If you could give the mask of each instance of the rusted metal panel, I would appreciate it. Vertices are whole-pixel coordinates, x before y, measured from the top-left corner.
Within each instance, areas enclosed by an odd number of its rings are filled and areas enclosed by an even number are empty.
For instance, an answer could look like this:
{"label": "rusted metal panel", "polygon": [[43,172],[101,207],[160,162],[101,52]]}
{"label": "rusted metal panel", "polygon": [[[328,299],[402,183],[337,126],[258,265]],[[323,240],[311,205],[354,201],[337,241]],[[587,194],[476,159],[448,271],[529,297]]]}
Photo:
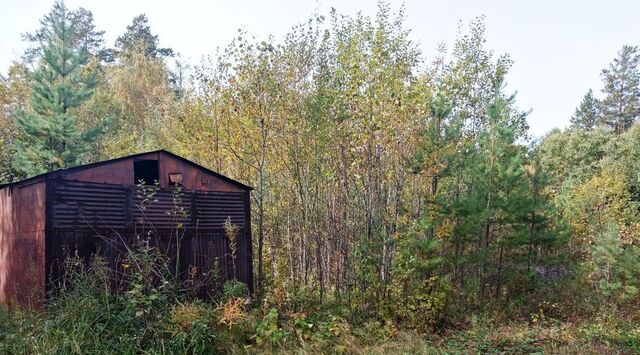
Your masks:
{"label": "rusted metal panel", "polygon": [[206,229],[222,229],[226,220],[229,218],[231,222],[240,228],[244,228],[246,223],[245,216],[246,211],[244,197],[245,193],[220,193],[215,192],[211,193],[195,193],[195,208],[196,224],[197,228]]}
{"label": "rusted metal panel", "polygon": [[[195,235],[190,240],[190,250],[191,254],[187,256],[189,268],[190,276],[209,281],[199,286],[198,294],[202,296],[209,294],[212,288],[220,285],[214,285],[215,282],[224,282],[229,279],[229,270],[228,245],[227,240],[223,233],[208,233]],[[204,275],[211,275],[211,277],[201,277]]]}
{"label": "rusted metal panel", "polygon": [[[175,270],[175,262],[179,263],[178,268],[182,280],[186,281],[193,277],[198,280],[197,293],[204,297],[211,295],[215,290],[220,291],[219,287],[226,281],[234,278],[234,262],[232,258],[228,240],[223,231],[213,231],[200,233],[186,231],[182,234],[154,234],[150,240],[151,245],[155,246],[164,254],[169,257],[171,271]],[[103,256],[112,270],[121,271],[122,263],[125,259],[127,250],[135,245],[137,239],[132,231],[114,232],[102,234],[88,231],[67,231],[53,231],[52,238],[57,241],[51,253],[51,263],[48,268],[53,282],[60,280],[64,260],[68,257],[77,256],[87,261],[95,254]],[[251,242],[239,237],[238,244],[238,256],[235,261],[235,279],[243,282],[252,287],[252,277],[251,259],[246,258],[246,245]],[[179,253],[180,257],[179,261],[176,257]]]}
{"label": "rusted metal panel", "polygon": [[[100,163],[95,166],[89,166],[85,168],[81,167],[70,169],[68,172],[62,171],[64,179],[88,182],[124,185],[129,186],[134,184],[134,171],[133,166],[134,158],[124,158],[108,162]],[[150,159],[157,160],[160,153],[155,152],[139,155],[134,159]]]}
{"label": "rusted metal panel", "polygon": [[134,193],[132,209],[132,214],[136,225],[146,224],[150,227],[157,229],[169,229],[176,228],[179,224],[186,229],[192,228],[190,214],[192,213],[191,208],[191,203],[192,193],[183,193],[178,199],[174,200],[174,192],[167,189],[163,189],[156,192],[154,201],[150,201],[148,205],[144,203],[144,198],[137,193]]}
{"label": "rusted metal panel", "polygon": [[[126,250],[123,244],[132,245],[138,236],[151,236],[151,242],[174,261],[179,253],[179,269],[183,277],[188,277],[194,272],[200,276],[209,275],[217,265],[218,278],[211,278],[197,288],[200,295],[208,295],[215,285],[209,284],[215,280],[223,282],[234,277],[234,267],[228,240],[224,232],[224,223],[228,218],[240,228],[237,257],[235,264],[235,277],[251,287],[253,278],[250,225],[249,192],[223,192],[188,191],[176,196],[174,189],[157,189],[152,198],[146,201],[136,186],[124,186],[60,180],[51,181],[52,190],[52,244],[50,254],[50,274],[58,278],[62,261],[70,255],[77,255],[87,260],[95,253],[99,253],[105,257],[112,268],[117,268]],[[176,236],[180,239],[181,248],[178,252]],[[176,208],[181,207],[182,213]]]}
{"label": "rusted metal panel", "polygon": [[0,189],[0,303],[11,307],[18,305],[29,308],[38,308],[45,296],[45,228],[46,182],[41,181],[30,184],[24,184],[8,186]]}
{"label": "rusted metal panel", "polygon": [[161,188],[170,188],[169,175],[177,173],[182,175],[182,183],[185,190],[232,192],[243,192],[251,188],[203,168],[194,163],[165,151],[156,151],[89,165],[72,168],[59,173],[59,177],[69,180],[100,183],[126,185],[135,185],[134,170],[134,162],[142,160],[157,160],[159,168],[158,175]]}
{"label": "rusted metal panel", "polygon": [[127,224],[127,213],[126,209],[128,188],[122,186],[59,180],[56,184],[53,199],[52,228],[57,229],[124,229]]}
{"label": "rusted metal panel", "polygon": [[202,169],[200,169],[185,161],[163,152],[160,155],[160,181],[161,187],[170,187],[169,174],[176,173],[182,173],[182,183],[185,189],[189,190],[208,191],[239,192],[247,190],[236,184],[231,183],[221,178]]}
{"label": "rusted metal panel", "polygon": [[222,230],[225,222],[229,217],[231,222],[243,229],[246,222],[245,193],[195,192],[187,192],[176,196],[171,189],[158,189],[151,201],[145,201],[145,197],[140,195],[136,187],[58,180],[53,195],[52,228],[57,229],[112,229],[121,230],[134,225],[144,225],[156,229],[172,229],[180,224],[183,229]]}

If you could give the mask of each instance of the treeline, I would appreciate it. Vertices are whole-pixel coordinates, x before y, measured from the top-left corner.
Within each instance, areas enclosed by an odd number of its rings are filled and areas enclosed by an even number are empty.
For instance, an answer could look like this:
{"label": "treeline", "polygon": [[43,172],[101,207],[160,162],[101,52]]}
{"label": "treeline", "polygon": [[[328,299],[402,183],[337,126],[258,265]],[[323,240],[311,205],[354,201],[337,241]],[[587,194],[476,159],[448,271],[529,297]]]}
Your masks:
{"label": "treeline", "polygon": [[157,148],[167,149],[255,187],[253,203],[257,297],[278,306],[304,297],[346,304],[352,316],[388,318],[408,327],[427,328],[446,324],[478,312],[496,310],[506,316],[526,315],[539,310],[567,314],[610,307],[619,312],[638,300],[639,275],[640,129],[636,123],[640,112],[637,47],[625,46],[603,75],[603,100],[597,99],[591,90],[577,109],[570,129],[552,132],[539,141],[531,141],[526,121],[527,112],[517,107],[514,93],[504,85],[513,61],[506,55],[497,55],[485,46],[485,25],[482,16],[461,29],[455,43],[427,56],[420,52],[404,23],[404,14],[381,1],[376,17],[341,15],[334,10],[326,17],[316,17],[295,27],[284,37],[258,40],[243,32],[223,50],[192,67],[177,60],[172,71],[167,64],[177,58],[171,48],[163,48],[141,14],[111,48],[107,48],[87,9],[70,10],[59,2],[42,21],[42,28],[24,38],[35,45],[2,78],[0,94],[3,110],[0,131],[0,177],[6,182],[50,170]]}

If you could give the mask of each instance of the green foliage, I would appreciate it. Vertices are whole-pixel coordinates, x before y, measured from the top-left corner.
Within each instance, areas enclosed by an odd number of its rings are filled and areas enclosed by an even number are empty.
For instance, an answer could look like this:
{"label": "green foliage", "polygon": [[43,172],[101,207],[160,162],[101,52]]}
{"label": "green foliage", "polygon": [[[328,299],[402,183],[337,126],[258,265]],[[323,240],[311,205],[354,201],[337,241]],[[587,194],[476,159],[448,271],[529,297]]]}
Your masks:
{"label": "green foliage", "polygon": [[258,324],[256,328],[256,332],[254,336],[256,344],[261,347],[267,346],[270,347],[276,345],[286,337],[288,333],[280,328],[278,324],[278,319],[279,315],[277,309],[274,308],[268,311],[268,312]]}
{"label": "green foliage", "polygon": [[13,181],[18,173],[13,166],[13,160],[15,156],[15,141],[17,133],[15,125],[9,112],[13,111],[23,103],[22,101],[26,101],[26,89],[27,85],[26,68],[18,65],[14,65],[9,69],[9,74],[6,78],[0,75],[0,105],[5,108],[9,108],[0,117],[0,181],[5,182]]}
{"label": "green foliage", "polygon": [[602,102],[604,121],[616,134],[620,134],[629,128],[640,116],[640,72],[638,66],[640,59],[640,55],[637,47],[625,45],[618,53],[618,57],[609,65],[609,68],[603,70],[602,75],[604,86],[603,92],[607,95]]}
{"label": "green foliage", "polygon": [[150,246],[148,240],[142,240],[137,248],[128,255],[124,262],[125,269],[132,271],[125,275],[128,287],[125,294],[127,303],[127,308],[136,316],[148,322],[149,317],[158,306],[167,303],[167,299],[176,293],[172,288],[169,264],[167,258],[161,254],[157,249]]}
{"label": "green foliage", "polygon": [[[602,294],[609,302],[615,301],[625,304],[632,300],[637,299],[640,285],[640,251],[638,247],[634,245],[624,245],[619,235],[619,230],[614,222],[609,222],[606,229],[598,234],[591,247],[590,255],[591,265],[591,277]],[[615,305],[615,303],[609,303],[609,305]]]}
{"label": "green foliage", "polygon": [[84,129],[79,129],[73,109],[78,107],[91,96],[96,83],[92,75],[82,72],[87,62],[87,53],[85,48],[75,43],[78,20],[59,2],[48,20],[48,41],[44,43],[42,48],[43,56],[40,66],[33,74],[33,81],[31,85],[31,107],[29,111],[18,110],[15,115],[15,122],[20,132],[16,145],[16,167],[29,175],[35,175],[44,172],[76,165],[81,162],[87,150],[87,145],[104,131],[104,123]]}
{"label": "green foliage", "polygon": [[575,182],[579,183],[590,176],[601,168],[600,161],[606,154],[606,146],[611,137],[605,130],[595,129],[590,131],[576,130],[561,132],[556,130],[548,134],[539,145],[537,149],[542,169],[549,175],[550,179],[549,183],[556,191],[563,190]]}
{"label": "green foliage", "polygon": [[[114,293],[109,290],[109,271],[103,261],[96,258],[88,268],[80,259],[69,259],[67,263],[68,282],[59,294],[52,296],[46,310],[32,313],[0,310],[0,353],[40,353],[45,354],[97,352],[107,354],[136,353],[215,353],[238,352],[261,353],[307,351],[322,353],[349,353],[358,352],[373,353],[440,352],[455,353],[469,351],[488,353],[526,353],[531,352],[560,353],[593,350],[616,352],[634,351],[638,349],[638,328],[636,323],[626,323],[614,318],[600,319],[582,324],[563,323],[547,321],[534,324],[514,323],[500,326],[477,320],[459,330],[448,330],[435,334],[402,331],[391,321],[369,320],[363,323],[349,323],[345,318],[317,309],[307,313],[281,313],[275,308],[258,308],[246,313],[239,313],[233,324],[222,323],[222,307],[209,302],[180,300],[176,297],[165,297],[149,304],[149,312],[144,316],[139,315],[136,308],[130,308],[131,299],[138,300],[140,295],[152,298],[156,292],[149,288],[138,293]],[[144,272],[144,268],[133,268],[124,289],[139,289],[137,273]],[[132,255],[142,255],[136,262],[146,263],[146,255],[152,254],[144,245]]]}
{"label": "green foliage", "polygon": [[392,312],[397,318],[400,324],[404,327],[427,331],[431,330],[446,323],[445,312],[447,305],[449,293],[448,286],[434,276],[427,280],[411,283],[412,288],[396,295],[393,299]]}
{"label": "green foliage", "polygon": [[212,351],[212,345],[218,342],[218,333],[211,323],[213,315],[211,308],[208,305],[197,302],[189,303],[174,304],[171,308],[168,320],[164,322],[167,327],[167,331],[171,333],[171,337],[167,342],[172,351],[187,353],[203,354]]}
{"label": "green foliage", "polygon": [[636,353],[640,351],[640,328],[635,323],[627,324],[621,323],[617,321],[613,321],[609,319],[600,319],[586,325],[579,330],[581,336],[591,341],[597,341],[611,347],[619,347],[631,353]]}
{"label": "green foliage", "polygon": [[91,57],[95,56],[107,61],[111,60],[110,51],[104,48],[104,31],[100,31],[96,30],[92,12],[82,7],[72,10],[68,9],[64,3],[60,1],[56,1],[51,11],[40,20],[41,27],[33,33],[27,33],[23,34],[23,39],[31,43],[32,47],[28,48],[23,55],[24,62],[32,64],[43,58],[44,54],[42,44],[45,43],[55,42],[57,34],[51,30],[59,19],[63,17],[69,18],[74,25],[75,29],[70,35],[69,43],[72,48],[84,48]]}
{"label": "green foliage", "polygon": [[126,54],[128,52],[137,50],[141,50],[145,56],[155,58],[160,56],[165,57],[170,57],[174,55],[172,48],[162,48],[158,47],[158,35],[153,35],[148,24],[148,18],[144,13],[135,17],[131,25],[127,26],[127,31],[122,36],[118,37],[115,44],[117,49]]}
{"label": "green foliage", "polygon": [[571,250],[582,270],[581,276],[593,292],[587,297],[605,312],[626,312],[626,303],[637,301],[640,276],[637,272],[637,234],[640,218],[637,207],[640,200],[638,195],[637,158],[640,153],[638,142],[638,128],[636,124],[619,135],[596,129],[590,132],[557,132],[547,137],[540,145],[541,163],[554,173],[553,185],[561,187],[550,192],[556,206],[571,229]]}
{"label": "green foliage", "polygon": [[223,299],[236,298],[245,297],[249,296],[249,290],[248,286],[244,283],[236,280],[231,280],[224,283],[223,290]]}
{"label": "green foliage", "polygon": [[94,95],[77,110],[80,120],[84,126],[92,126],[100,123],[97,118],[110,117],[111,123],[105,134],[92,144],[92,158],[98,160],[162,148],[169,148],[168,138],[177,132],[167,129],[175,116],[178,103],[171,87],[169,69],[164,60],[160,58],[148,57],[139,46],[135,46],[127,52],[119,54],[115,63],[97,71],[101,83],[94,91]]}
{"label": "green foliage", "polygon": [[599,100],[593,96],[593,90],[589,89],[580,104],[571,118],[571,127],[587,130],[592,129],[601,124],[601,104]]}
{"label": "green foliage", "polygon": [[441,326],[446,322],[448,304],[450,300],[451,286],[450,281],[439,276],[443,274],[445,260],[442,256],[443,246],[441,241],[431,235],[432,227],[425,219],[422,224],[415,226],[397,239],[398,257],[393,276],[394,282],[391,286],[389,304],[388,317],[395,317],[401,325],[425,331]]}

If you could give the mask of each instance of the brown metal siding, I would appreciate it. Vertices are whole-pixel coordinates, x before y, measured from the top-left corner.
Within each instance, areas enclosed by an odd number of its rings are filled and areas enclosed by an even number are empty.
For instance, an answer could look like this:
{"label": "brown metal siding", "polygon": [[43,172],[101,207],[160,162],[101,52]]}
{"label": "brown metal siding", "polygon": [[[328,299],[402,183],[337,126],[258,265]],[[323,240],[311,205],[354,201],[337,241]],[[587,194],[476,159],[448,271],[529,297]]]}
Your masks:
{"label": "brown metal siding", "polygon": [[[128,187],[72,181],[59,180],[54,183],[52,225],[56,229],[101,229],[108,228],[121,230],[134,224],[145,224],[156,229],[172,229],[180,222],[185,228],[202,230],[221,229],[228,218],[242,229],[246,225],[244,193],[204,192],[184,191],[179,200],[174,201],[174,191],[167,189],[161,189],[156,192],[154,200],[146,206],[136,187]],[[171,211],[177,211],[177,207],[182,207],[187,216],[172,214]]]}
{"label": "brown metal siding", "polygon": [[45,277],[45,204],[46,184],[43,180],[32,184],[10,186],[0,189],[0,303],[9,306],[19,305],[29,308],[38,308],[45,295],[44,281]]}
{"label": "brown metal siding", "polygon": [[[225,192],[187,191],[182,194],[179,205],[185,209],[186,217],[170,213],[175,209],[173,189],[159,189],[150,205],[145,206],[137,187],[101,184],[75,181],[53,180],[49,182],[51,189],[51,238],[48,268],[50,274],[57,278],[60,272],[59,267],[64,258],[76,254],[87,259],[97,251],[106,257],[112,267],[116,267],[124,251],[122,243],[130,244],[139,236],[151,232],[153,244],[173,259],[178,253],[175,246],[175,233],[178,222],[184,227],[180,255],[180,270],[184,273],[195,270],[201,276],[210,273],[217,259],[219,280],[224,281],[233,278],[233,267],[228,241],[224,233],[224,223],[228,218],[241,228],[236,263],[236,277],[252,287],[252,264],[249,206],[249,192]],[[213,286],[208,284],[200,286],[199,294],[206,295]]]}
{"label": "brown metal siding", "polygon": [[[136,193],[132,207],[134,221],[138,224],[144,223],[156,229],[173,229],[179,222],[184,228],[202,230],[222,229],[226,220],[230,218],[232,223],[244,229],[245,223],[245,208],[243,199],[244,193],[187,192],[182,195],[179,203],[174,201],[173,192],[169,190],[162,190],[157,192],[155,196],[157,200],[143,209],[143,198]],[[170,213],[177,210],[178,206],[182,207],[186,215]]]}
{"label": "brown metal siding", "polygon": [[[168,190],[161,190],[156,193],[155,197],[156,201],[152,201],[151,204],[144,208],[143,197],[138,195],[136,188],[132,188],[133,196],[133,203],[130,207],[132,210],[132,214],[136,225],[145,224],[156,229],[170,229],[175,228],[179,222],[186,228],[191,228],[190,218],[191,210],[190,212],[192,193],[184,193],[180,198],[180,202],[176,201],[174,204],[173,192]],[[177,207],[183,207],[186,216],[170,212],[174,211],[178,212]]]}
{"label": "brown metal siding", "polygon": [[[64,178],[67,180],[71,180],[109,184],[114,184],[127,186],[134,185],[134,175],[133,164],[134,158],[128,158],[126,159],[109,162],[96,166],[64,173]],[[148,153],[137,157],[134,159],[158,159],[159,153]]]}
{"label": "brown metal siding", "polygon": [[208,191],[231,192],[244,192],[245,189],[219,177],[211,174],[188,163],[163,152],[154,152],[125,159],[105,163],[101,165],[64,173],[64,179],[69,180],[129,186],[134,185],[134,161],[139,160],[159,160],[159,169],[160,187],[165,188],[171,187],[168,180],[170,173],[181,173],[183,177],[183,185],[186,190]]}
{"label": "brown metal siding", "polygon": [[246,227],[244,197],[246,193],[224,193],[210,192],[208,193],[196,193],[194,204],[196,226],[200,229],[218,229],[223,228],[225,222],[229,217],[232,223],[242,228]]}
{"label": "brown metal siding", "polygon": [[168,154],[161,152],[159,154],[160,160],[159,165],[160,169],[160,179],[161,187],[169,187],[168,177],[170,173],[181,173],[183,177],[183,185],[186,190],[208,191],[227,192],[243,192],[246,190],[238,186],[233,184],[209,173],[193,166],[184,161],[175,158]]}
{"label": "brown metal siding", "polygon": [[[232,278],[232,273],[231,260],[228,245],[228,241],[223,233],[207,233],[194,235],[190,240],[190,244],[189,267],[195,267],[195,270],[199,276],[205,275],[209,273],[217,273],[217,279],[223,282]],[[205,295],[210,293],[215,285],[205,284],[198,289],[200,295]],[[210,280],[214,281],[215,277]]]}
{"label": "brown metal siding", "polygon": [[56,181],[54,184],[55,188],[52,196],[53,200],[52,228],[57,229],[91,229],[96,228],[101,229],[108,228],[123,229],[127,222],[127,198],[128,188],[112,185],[66,181]]}

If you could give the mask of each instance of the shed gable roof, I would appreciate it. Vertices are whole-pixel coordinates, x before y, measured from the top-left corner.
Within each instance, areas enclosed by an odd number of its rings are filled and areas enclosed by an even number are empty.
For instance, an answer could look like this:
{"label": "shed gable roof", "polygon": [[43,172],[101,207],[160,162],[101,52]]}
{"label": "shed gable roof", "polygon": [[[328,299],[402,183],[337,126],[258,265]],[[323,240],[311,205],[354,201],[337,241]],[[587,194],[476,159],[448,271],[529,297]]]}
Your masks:
{"label": "shed gable roof", "polygon": [[0,188],[4,188],[4,187],[38,181],[50,177],[54,177],[88,169],[128,159],[132,159],[155,153],[162,153],[181,161],[193,167],[227,182],[246,190],[253,190],[253,188],[238,181],[204,167],[194,162],[164,149],[159,149],[161,150],[150,151],[112,159],[97,162],[58,170],[41,174],[19,181],[11,183],[0,184]]}

